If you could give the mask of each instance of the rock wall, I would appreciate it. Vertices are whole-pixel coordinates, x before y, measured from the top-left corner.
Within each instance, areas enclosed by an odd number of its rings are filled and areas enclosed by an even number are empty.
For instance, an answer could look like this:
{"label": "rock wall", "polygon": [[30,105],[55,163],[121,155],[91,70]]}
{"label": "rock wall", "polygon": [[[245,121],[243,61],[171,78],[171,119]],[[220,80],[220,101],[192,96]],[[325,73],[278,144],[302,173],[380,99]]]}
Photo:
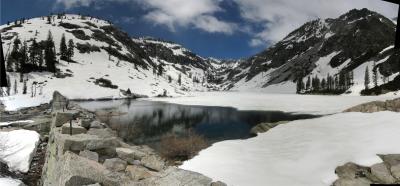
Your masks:
{"label": "rock wall", "polygon": [[52,109],[52,119],[46,156],[46,162],[43,169],[42,176],[42,182],[44,186],[76,186],[96,184],[103,186],[154,185],[164,186],[181,185],[207,186],[212,185],[226,185],[221,182],[212,182],[212,179],[198,173],[193,172],[180,169],[176,167],[166,165],[165,161],[147,146],[135,146],[124,143],[121,139],[117,137],[116,133],[104,124],[96,120],[95,115],[85,110],[74,104],[70,104],[67,98],[56,92],[53,94]]}

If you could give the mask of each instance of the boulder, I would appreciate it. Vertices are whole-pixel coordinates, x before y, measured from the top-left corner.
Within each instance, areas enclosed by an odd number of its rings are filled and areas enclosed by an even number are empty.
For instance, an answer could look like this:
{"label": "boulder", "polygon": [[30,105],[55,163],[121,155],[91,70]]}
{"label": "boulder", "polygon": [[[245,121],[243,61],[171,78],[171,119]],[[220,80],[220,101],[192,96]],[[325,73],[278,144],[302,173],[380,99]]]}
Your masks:
{"label": "boulder", "polygon": [[337,180],[333,183],[333,186],[369,186],[373,183],[371,181],[365,178],[356,178],[352,179],[348,178],[341,178]]}
{"label": "boulder", "polygon": [[134,164],[134,161],[137,160],[141,160],[146,154],[143,152],[137,149],[129,148],[116,148],[116,152],[119,158],[123,159],[124,160],[131,164]]}
{"label": "boulder", "polygon": [[74,110],[68,110],[70,111],[60,112],[56,112],[54,116],[53,115],[52,126],[58,127],[60,127],[64,124],[68,122],[77,118],[79,114],[79,112]]}
{"label": "boulder", "polygon": [[102,186],[98,183],[94,183],[96,184],[84,185],[85,186]]}
{"label": "boulder", "polygon": [[126,173],[132,180],[137,181],[152,177],[152,176],[151,172],[147,169],[146,168],[134,165],[128,165],[125,171]]}
{"label": "boulder", "polygon": [[82,151],[80,151],[79,155],[86,158],[97,162],[99,161],[99,157],[98,153],[86,150]]}
{"label": "boulder", "polygon": [[257,135],[259,133],[264,133],[275,127],[279,125],[288,123],[288,121],[279,121],[281,122],[269,123],[262,123],[255,126],[250,130],[250,134],[255,135]]}
{"label": "boulder", "polygon": [[105,128],[105,124],[102,123],[98,121],[92,121],[90,124],[90,128],[96,128],[100,129]]}
{"label": "boulder", "polygon": [[372,167],[371,165],[371,171],[372,175],[373,175],[381,181],[381,183],[388,184],[392,184],[396,182],[395,178],[391,175],[391,173],[385,163],[380,163],[376,164],[375,163]]}
{"label": "boulder", "polygon": [[144,185],[161,186],[183,185],[198,186],[210,186],[212,182],[212,179],[205,176],[201,174],[189,171],[183,170],[175,167],[171,167],[166,170],[162,172],[158,175],[144,180]]}
{"label": "boulder", "polygon": [[359,112],[370,113],[383,111],[387,111],[400,112],[400,98],[397,98],[397,99],[385,101],[386,102],[380,101],[375,101],[359,105],[356,106],[348,109],[343,112]]}
{"label": "boulder", "polygon": [[356,164],[352,163],[346,163],[345,165],[337,167],[335,170],[335,172],[338,176],[340,178],[349,179],[353,179],[357,177],[365,177],[369,175],[370,174],[368,168],[366,167],[360,166]]}
{"label": "boulder", "polygon": [[85,118],[81,120],[81,126],[87,129],[89,129],[91,125],[92,119],[88,118]]}
{"label": "boulder", "polygon": [[60,133],[65,134],[71,134],[72,132],[72,135],[81,134],[83,134],[87,132],[87,130],[81,126],[77,125],[76,123],[72,123],[72,128],[71,125],[68,123],[64,123],[66,124],[62,125],[62,132]]}
{"label": "boulder", "polygon": [[142,158],[141,161],[142,165],[148,168],[156,171],[160,171],[164,169],[165,163],[161,158],[155,155],[150,155]]}
{"label": "boulder", "polygon": [[212,182],[210,186],[226,186],[228,185],[220,181],[216,181],[218,182]]}
{"label": "boulder", "polygon": [[123,171],[125,170],[127,166],[127,162],[118,158],[113,158],[111,159],[106,159],[104,163],[102,164],[108,169],[114,171]]}
{"label": "boulder", "polygon": [[395,165],[391,166],[391,169],[390,170],[392,174],[395,178],[400,180],[400,164]]}

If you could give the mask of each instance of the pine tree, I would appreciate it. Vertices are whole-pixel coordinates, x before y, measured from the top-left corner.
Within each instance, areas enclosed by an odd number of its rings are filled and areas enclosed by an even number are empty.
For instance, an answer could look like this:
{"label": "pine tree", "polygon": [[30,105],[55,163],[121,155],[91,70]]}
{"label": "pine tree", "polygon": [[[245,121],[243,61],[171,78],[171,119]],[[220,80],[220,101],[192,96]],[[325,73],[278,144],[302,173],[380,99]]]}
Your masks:
{"label": "pine tree", "polygon": [[24,42],[21,48],[20,48],[18,61],[19,63],[19,71],[20,73],[24,73],[29,69],[26,69],[26,65],[28,57],[28,49],[26,41],[24,41]]}
{"label": "pine tree", "polygon": [[164,75],[163,74],[164,68],[163,69],[163,65],[161,62],[158,66],[158,71],[157,75],[160,76]]}
{"label": "pine tree", "polygon": [[33,40],[29,50],[29,60],[32,65],[34,65],[38,66],[39,55],[40,49],[38,43],[37,44],[36,40]]}
{"label": "pine tree", "polygon": [[178,79],[178,83],[181,87],[182,80],[181,82],[181,76],[183,75],[179,74]]}
{"label": "pine tree", "polygon": [[369,88],[370,81],[369,70],[368,66],[367,66],[365,71],[365,75],[364,80],[365,89],[368,90]]}
{"label": "pine tree", "polygon": [[47,40],[46,41],[45,56],[45,60],[46,66],[48,71],[51,72],[55,73],[56,72],[56,68],[55,64],[56,62],[56,58],[54,50],[54,43],[52,35],[50,31],[49,31]]}
{"label": "pine tree", "polygon": [[68,42],[67,57],[68,61],[71,61],[73,56],[74,56],[74,43],[72,39],[71,38]]}
{"label": "pine tree", "polygon": [[66,34],[62,34],[60,45],[60,51],[61,59],[63,60],[67,60],[68,58],[68,54],[66,42],[65,35]]}
{"label": "pine tree", "polygon": [[373,73],[373,76],[372,79],[373,77],[374,87],[376,87],[378,86],[378,77],[376,63],[374,60],[373,67],[373,71],[372,69]]}
{"label": "pine tree", "polygon": [[311,80],[310,76],[308,76],[306,84],[306,90],[309,91],[310,89],[311,84]]}
{"label": "pine tree", "polygon": [[51,24],[51,16],[49,16],[51,15],[47,16],[47,24]]}
{"label": "pine tree", "polygon": [[17,79],[15,79],[14,84],[14,93],[15,95],[18,94],[18,86]]}
{"label": "pine tree", "polygon": [[321,90],[324,90],[322,91],[326,90],[327,84],[326,85],[326,80],[324,77],[321,82]]}
{"label": "pine tree", "polygon": [[172,79],[170,75],[168,75],[168,82],[171,83],[172,81]]}
{"label": "pine tree", "polygon": [[27,80],[23,81],[23,92],[22,92],[24,95],[27,94],[27,81],[25,81]]}
{"label": "pine tree", "polygon": [[304,84],[302,78],[298,78],[297,82],[296,91],[297,94],[301,93],[304,89]]}

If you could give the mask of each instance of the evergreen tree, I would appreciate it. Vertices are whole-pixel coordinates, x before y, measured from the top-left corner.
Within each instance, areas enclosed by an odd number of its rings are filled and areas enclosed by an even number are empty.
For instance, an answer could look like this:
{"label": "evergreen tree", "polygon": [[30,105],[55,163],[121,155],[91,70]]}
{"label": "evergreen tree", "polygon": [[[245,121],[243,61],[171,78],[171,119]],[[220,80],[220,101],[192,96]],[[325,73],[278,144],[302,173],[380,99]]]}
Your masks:
{"label": "evergreen tree", "polygon": [[373,70],[372,68],[373,74],[373,78],[372,76],[373,79],[374,87],[377,87],[378,85],[378,77],[376,63],[374,60],[373,66]]}
{"label": "evergreen tree", "polygon": [[25,81],[27,80],[23,81],[23,92],[22,92],[24,95],[27,94],[27,81]]}
{"label": "evergreen tree", "polygon": [[18,61],[19,63],[19,71],[20,73],[24,73],[28,71],[28,69],[26,69],[26,65],[28,58],[28,49],[26,41],[24,41],[24,42],[21,48],[20,48]]}
{"label": "evergreen tree", "polygon": [[56,58],[54,50],[54,43],[52,35],[50,31],[49,30],[47,41],[46,39],[45,57],[44,56],[46,65],[48,71],[51,72],[55,73],[56,72],[56,68],[55,64],[56,62]]}
{"label": "evergreen tree", "polygon": [[65,34],[62,34],[60,45],[60,51],[61,59],[63,60],[67,60],[68,58],[68,52],[65,36]]}
{"label": "evergreen tree", "polygon": [[298,78],[297,83],[296,90],[297,94],[301,93],[304,89],[304,83],[302,79],[303,78]]}
{"label": "evergreen tree", "polygon": [[327,89],[326,79],[324,77],[321,82],[321,90],[323,90],[323,91]]}
{"label": "evergreen tree", "polygon": [[41,72],[42,68],[44,59],[43,50],[40,49],[38,52],[39,52],[38,55],[38,60],[37,63],[38,61],[38,66]]}
{"label": "evergreen tree", "polygon": [[364,82],[365,88],[367,91],[369,88],[370,78],[369,73],[369,69],[367,65],[365,72]]}
{"label": "evergreen tree", "polygon": [[29,60],[32,65],[40,66],[38,64],[39,56],[39,52],[41,51],[37,42],[35,41],[37,40],[33,40],[29,50]]}
{"label": "evergreen tree", "polygon": [[309,75],[306,82],[306,90],[309,91],[310,89],[311,83],[311,79]]}
{"label": "evergreen tree", "polygon": [[14,93],[15,95],[18,94],[18,86],[17,79],[15,79],[14,84]]}
{"label": "evergreen tree", "polygon": [[51,24],[51,16],[49,16],[51,15],[47,16],[47,24]]}
{"label": "evergreen tree", "polygon": [[182,80],[181,82],[181,74],[179,74],[178,79],[178,83],[181,87]]}
{"label": "evergreen tree", "polygon": [[168,82],[171,83],[172,81],[172,79],[170,75],[168,75]]}
{"label": "evergreen tree", "polygon": [[71,38],[68,42],[67,57],[68,61],[71,61],[73,56],[74,56],[74,43],[72,39]]}
{"label": "evergreen tree", "polygon": [[161,62],[158,66],[158,71],[157,75],[160,76],[164,75],[163,74],[164,68],[163,69],[163,65]]}

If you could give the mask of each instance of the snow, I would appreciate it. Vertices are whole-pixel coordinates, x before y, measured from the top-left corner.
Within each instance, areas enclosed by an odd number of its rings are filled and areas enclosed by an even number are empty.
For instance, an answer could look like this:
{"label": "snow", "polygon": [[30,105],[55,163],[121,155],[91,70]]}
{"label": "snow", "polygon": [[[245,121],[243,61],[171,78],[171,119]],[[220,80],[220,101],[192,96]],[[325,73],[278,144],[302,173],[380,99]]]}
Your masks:
{"label": "snow", "polygon": [[0,185],[3,186],[20,186],[24,184],[19,180],[14,179],[10,178],[0,178]]}
{"label": "snow", "polygon": [[387,51],[395,47],[393,46],[395,45],[392,45],[384,49],[379,53],[382,54]]}
{"label": "snow", "polygon": [[5,162],[9,167],[10,171],[19,171],[25,173],[29,170],[30,163],[36,150],[37,144],[38,146],[40,136],[37,132],[33,131],[25,130],[14,130],[7,132],[0,132],[0,161]]}
{"label": "snow", "polygon": [[24,123],[29,124],[27,123],[32,123],[35,121],[29,120],[21,120],[19,121],[4,122],[0,122],[0,126],[2,127],[11,125],[17,123]]}
{"label": "snow", "polygon": [[372,101],[380,100],[383,101],[396,98],[396,96],[333,96],[311,95],[283,94],[278,94],[259,92],[194,92],[191,96],[171,98],[151,98],[151,100],[158,101],[162,101],[186,105],[222,106],[233,107],[242,110],[261,110],[272,111],[274,110],[279,111],[310,114],[332,114],[337,113],[354,106],[360,104]]}
{"label": "snow", "polygon": [[337,177],[334,172],[335,168],[348,162],[352,162],[366,166],[381,162],[376,154],[400,154],[400,149],[397,143],[400,139],[399,113],[384,112],[370,114],[358,113],[343,113],[316,119],[295,121],[277,127],[254,138],[243,140],[235,140],[219,142],[200,152],[198,156],[184,163],[181,168],[202,173],[216,180],[221,180],[229,185],[242,186],[250,184],[254,186],[275,185],[317,186],[325,185],[329,186]]}
{"label": "snow", "polygon": [[[5,110],[15,110],[26,107],[36,106],[50,101],[54,91],[58,91],[69,98],[76,99],[122,98],[120,89],[126,90],[129,88],[133,93],[150,96],[156,96],[162,94],[166,89],[168,95],[173,96],[179,96],[187,94],[190,91],[206,91],[208,83],[202,84],[194,83],[188,74],[191,73],[199,79],[202,80],[204,76],[204,70],[188,65],[184,67],[189,68],[186,74],[182,74],[182,86],[177,83],[178,76],[182,73],[177,69],[183,68],[180,64],[175,64],[154,58],[152,60],[156,65],[162,62],[167,65],[163,67],[168,71],[162,76],[153,75],[153,68],[146,69],[139,67],[136,69],[134,64],[126,61],[120,61],[116,58],[112,56],[110,61],[107,52],[103,49],[99,52],[92,52],[89,54],[81,54],[76,48],[73,59],[78,63],[71,63],[61,60],[57,67],[61,72],[66,73],[72,72],[72,77],[60,78],[55,78],[52,73],[42,72],[34,72],[26,74],[24,78],[28,78],[27,85],[27,94],[22,95],[23,83],[19,82],[19,73],[8,73],[12,87],[10,92],[11,96],[0,98],[0,100],[5,106]],[[62,34],[65,34],[66,40],[73,39],[75,43],[88,43],[99,47],[103,46],[107,47],[108,43],[97,41],[93,39],[85,41],[76,38],[63,27],[57,26],[60,20],[55,19],[56,25],[47,24],[47,19],[33,18],[24,23],[22,27],[16,27],[9,31],[2,34],[2,36],[11,35],[16,32],[21,41],[30,41],[33,37],[38,42],[47,39],[48,31],[52,32],[57,52],[58,52]],[[93,31],[89,30],[98,28],[90,27],[84,22],[90,22],[98,27],[109,25],[106,21],[94,19],[81,20],[78,15],[68,15],[62,22],[82,26],[81,30],[90,35]],[[165,42],[151,40],[148,42],[156,42],[172,49],[175,55],[181,55],[187,50],[178,45]],[[116,89],[106,88],[95,85],[95,79],[104,78],[110,80],[113,84],[119,87]],[[3,40],[5,53],[7,56],[11,49],[14,38],[10,40]],[[35,97],[31,98],[31,88],[34,81],[42,84],[37,89],[37,93]],[[114,40],[122,49],[121,53],[128,53],[128,49],[114,38]],[[17,93],[14,92],[15,81],[17,84]],[[170,83],[167,75],[172,76],[172,82]],[[142,41],[142,39],[132,39],[136,42]],[[2,25],[1,29],[8,25]]]}

